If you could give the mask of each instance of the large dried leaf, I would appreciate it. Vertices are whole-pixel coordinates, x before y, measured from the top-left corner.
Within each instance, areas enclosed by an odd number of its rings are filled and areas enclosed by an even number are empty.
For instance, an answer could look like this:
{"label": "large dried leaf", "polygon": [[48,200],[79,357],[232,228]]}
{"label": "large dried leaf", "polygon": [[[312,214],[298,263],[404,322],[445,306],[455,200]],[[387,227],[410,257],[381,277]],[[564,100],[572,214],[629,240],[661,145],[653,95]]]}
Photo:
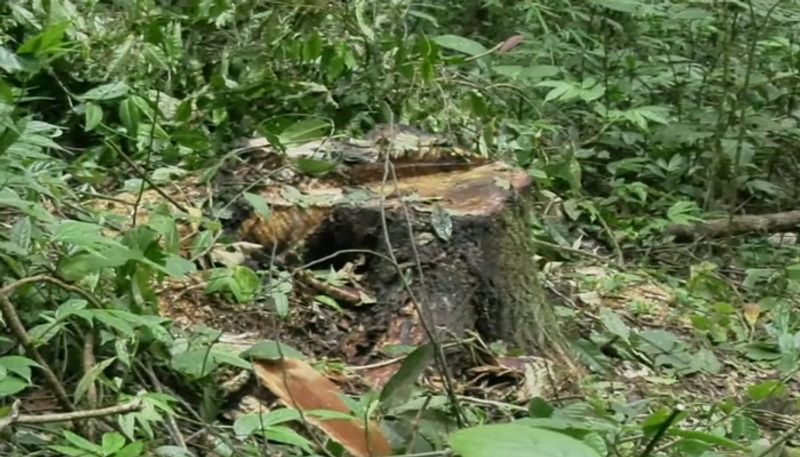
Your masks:
{"label": "large dried leaf", "polygon": [[[347,414],[351,411],[342,398],[343,393],[334,383],[319,373],[302,360],[289,359],[268,361],[264,360],[253,360],[255,372],[261,384],[281,399],[285,405],[304,411],[327,410]],[[392,448],[377,424],[370,422],[365,430],[363,420],[355,418],[349,420],[338,418],[323,420],[315,415],[306,415],[306,420],[322,430],[330,437],[341,444],[356,457],[376,457],[392,455]]]}

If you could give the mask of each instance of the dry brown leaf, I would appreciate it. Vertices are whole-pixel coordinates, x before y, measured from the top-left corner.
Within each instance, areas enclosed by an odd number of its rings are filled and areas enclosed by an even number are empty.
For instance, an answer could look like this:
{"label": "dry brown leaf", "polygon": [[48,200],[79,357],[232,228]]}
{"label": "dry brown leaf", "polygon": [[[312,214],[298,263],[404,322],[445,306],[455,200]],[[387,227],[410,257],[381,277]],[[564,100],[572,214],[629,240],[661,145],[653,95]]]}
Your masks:
{"label": "dry brown leaf", "polygon": [[[341,397],[342,391],[332,382],[303,361],[291,359],[272,361],[254,361],[255,372],[261,384],[279,398],[286,405],[303,411],[326,410],[349,414],[350,410]],[[313,416],[306,416],[307,421],[325,432],[328,436],[341,444],[356,457],[377,457],[393,455],[393,451],[388,441],[376,423],[370,422],[365,430],[363,421],[342,419],[321,420]]]}

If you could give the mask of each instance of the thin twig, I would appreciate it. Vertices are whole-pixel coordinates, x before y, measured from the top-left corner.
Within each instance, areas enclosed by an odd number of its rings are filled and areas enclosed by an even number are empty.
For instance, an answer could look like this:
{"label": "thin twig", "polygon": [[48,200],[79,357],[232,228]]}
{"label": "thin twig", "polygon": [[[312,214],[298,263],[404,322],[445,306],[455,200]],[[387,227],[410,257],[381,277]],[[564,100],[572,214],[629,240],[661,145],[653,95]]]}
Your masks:
{"label": "thin twig", "polygon": [[125,162],[133,168],[142,180],[146,183],[156,192],[168,202],[174,206],[175,208],[184,213],[189,214],[188,209],[179,203],[152,181],[145,171],[120,149],[106,140],[105,144],[121,156]]}
{"label": "thin twig", "polygon": [[411,431],[411,437],[407,446],[404,453],[409,454],[413,451],[417,438],[422,416],[427,408],[432,398],[432,395],[427,395],[422,405],[419,410],[418,410],[413,423]]}
{"label": "thin twig", "polygon": [[[14,425],[21,424],[25,425],[75,421],[87,419],[111,416],[112,415],[123,414],[140,410],[142,406],[142,399],[136,399],[131,402],[104,408],[76,411],[61,413],[55,413],[38,415],[12,414],[0,420],[0,431],[7,427]],[[16,409],[18,412],[19,405],[17,401]]]}
{"label": "thin twig", "polygon": [[[144,167],[141,172],[143,176],[147,173],[147,169],[150,167],[155,135],[154,137],[159,111],[160,113],[159,103],[161,91],[156,90],[155,102],[153,108],[153,117],[151,120],[152,124],[151,125],[150,135]],[[137,218],[140,205],[144,193],[146,181],[143,179],[140,185],[136,200],[134,204],[134,209],[132,217],[132,225],[135,227],[137,223]]]}
{"label": "thin twig", "polygon": [[800,422],[799,422],[779,436],[772,444],[761,452],[755,457],[765,457],[769,455],[781,445],[788,441],[791,438],[800,431]]}
{"label": "thin twig", "polygon": [[[400,280],[411,301],[416,313],[420,319],[420,324],[434,349],[434,359],[443,381],[445,389],[450,400],[457,423],[462,428],[465,424],[465,417],[458,402],[441,345],[439,344],[432,326],[435,325],[430,307],[430,301],[425,283],[425,277],[414,238],[412,225],[407,205],[402,203],[409,241],[421,287],[421,291],[425,299],[423,303],[416,299],[404,276],[400,272]],[[384,190],[387,181],[391,173],[395,188],[399,187],[391,159],[391,155],[387,152],[385,156],[383,177],[380,190],[380,216],[387,253],[394,264],[399,265],[390,239],[385,209],[386,194]],[[394,124],[389,138],[393,138]]]}

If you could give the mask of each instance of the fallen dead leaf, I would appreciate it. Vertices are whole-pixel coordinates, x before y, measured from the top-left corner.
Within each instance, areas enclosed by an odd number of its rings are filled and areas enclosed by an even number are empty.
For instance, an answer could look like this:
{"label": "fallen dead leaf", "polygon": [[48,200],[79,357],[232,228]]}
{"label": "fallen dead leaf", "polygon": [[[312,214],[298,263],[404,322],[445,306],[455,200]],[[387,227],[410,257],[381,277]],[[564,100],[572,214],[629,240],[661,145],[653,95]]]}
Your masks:
{"label": "fallen dead leaf", "polygon": [[[325,410],[348,414],[350,410],[341,397],[342,391],[331,381],[303,361],[291,359],[272,361],[254,361],[255,372],[261,384],[279,398],[285,405],[302,411]],[[393,451],[388,441],[377,424],[371,421],[365,429],[363,421],[342,419],[321,420],[309,414],[306,418],[308,422],[324,431],[328,436],[338,442],[356,457],[379,457],[392,455]]]}

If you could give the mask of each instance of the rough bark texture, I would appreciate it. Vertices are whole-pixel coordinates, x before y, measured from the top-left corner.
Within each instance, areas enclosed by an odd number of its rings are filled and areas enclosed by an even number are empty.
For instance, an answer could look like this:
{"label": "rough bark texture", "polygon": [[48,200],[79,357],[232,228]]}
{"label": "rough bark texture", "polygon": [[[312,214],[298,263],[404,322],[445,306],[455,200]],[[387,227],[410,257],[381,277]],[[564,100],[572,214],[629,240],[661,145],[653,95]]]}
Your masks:
{"label": "rough bark texture", "polygon": [[[445,241],[435,235],[431,214],[423,209],[408,208],[408,217],[401,205],[386,203],[383,217],[379,206],[337,207],[329,220],[306,243],[305,261],[312,261],[342,250],[361,249],[388,254],[390,245],[398,262],[411,276],[411,290],[424,309],[429,309],[433,323],[448,336],[463,336],[467,330],[477,330],[488,340],[502,339],[511,345],[535,354],[565,356],[561,337],[537,279],[533,258],[534,250],[528,225],[529,206],[522,194],[530,183],[523,180],[511,189],[501,189],[493,180],[482,179],[489,175],[456,173],[446,177],[423,178],[426,183],[442,183],[448,180],[457,188],[440,203],[452,211],[452,237]],[[395,264],[377,256],[368,256],[362,270],[368,287],[377,293],[378,307],[393,309],[395,317],[411,303]],[[423,333],[415,321],[416,316],[408,315],[404,330],[393,343],[414,344],[423,339]],[[422,178],[415,183],[419,194],[427,194]],[[347,254],[336,258],[332,263],[340,264],[349,259]],[[417,259],[423,274],[418,275]]]}

